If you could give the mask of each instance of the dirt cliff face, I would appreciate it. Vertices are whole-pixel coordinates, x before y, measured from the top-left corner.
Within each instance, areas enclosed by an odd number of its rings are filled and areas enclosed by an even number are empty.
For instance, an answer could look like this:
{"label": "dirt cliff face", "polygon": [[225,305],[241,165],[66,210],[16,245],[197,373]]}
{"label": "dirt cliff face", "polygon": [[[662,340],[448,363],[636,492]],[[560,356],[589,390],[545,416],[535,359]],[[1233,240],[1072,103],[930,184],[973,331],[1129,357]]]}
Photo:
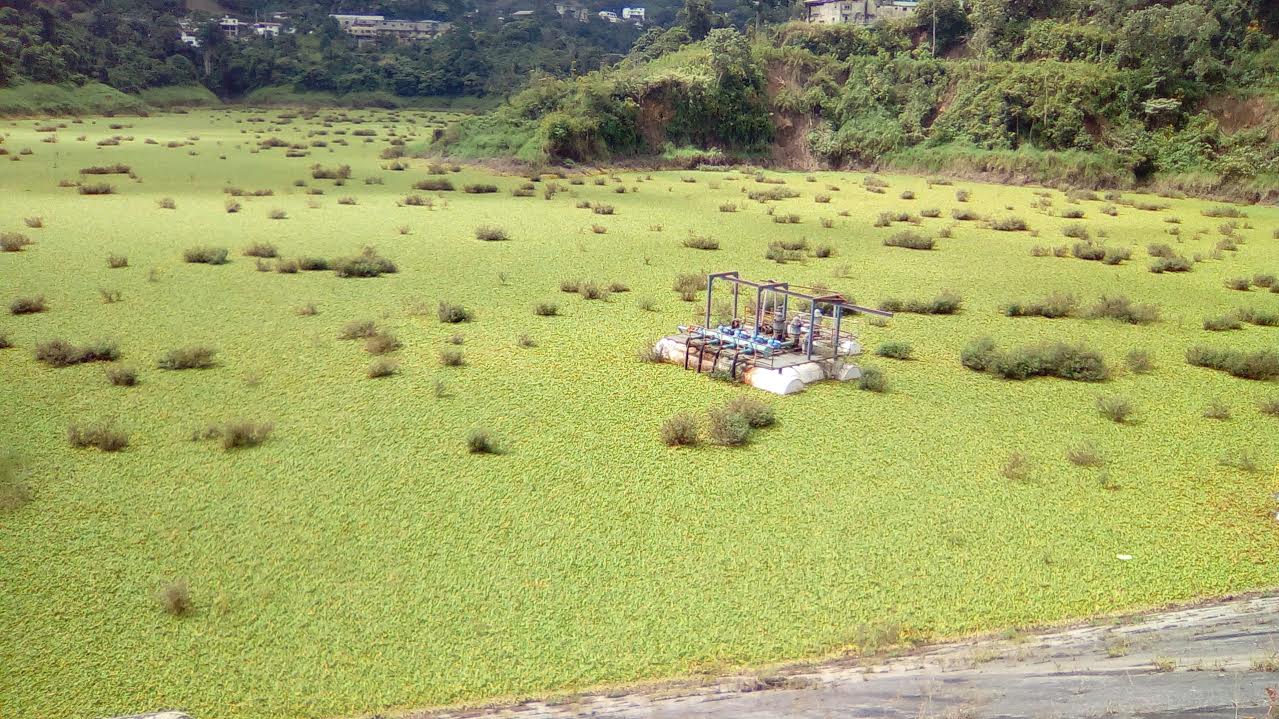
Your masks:
{"label": "dirt cliff face", "polygon": [[802,90],[803,84],[799,76],[799,68],[773,62],[766,70],[766,90],[770,103],[774,105],[773,118],[776,134],[770,155],[774,163],[786,167],[809,170],[818,168],[823,164],[813,153],[808,141],[809,134],[818,124],[821,119],[812,113],[795,112],[776,109],[775,97],[784,90]]}
{"label": "dirt cliff face", "polygon": [[1214,95],[1205,100],[1202,108],[1215,118],[1223,132],[1232,133],[1259,128],[1266,128],[1269,141],[1279,142],[1279,104],[1270,98],[1257,96],[1258,97],[1243,98],[1227,95]]}
{"label": "dirt cliff face", "polygon": [[660,154],[667,139],[665,129],[667,125],[675,116],[674,104],[666,89],[659,87],[644,95],[639,101],[639,111],[637,121],[637,131],[645,144],[647,151]]}

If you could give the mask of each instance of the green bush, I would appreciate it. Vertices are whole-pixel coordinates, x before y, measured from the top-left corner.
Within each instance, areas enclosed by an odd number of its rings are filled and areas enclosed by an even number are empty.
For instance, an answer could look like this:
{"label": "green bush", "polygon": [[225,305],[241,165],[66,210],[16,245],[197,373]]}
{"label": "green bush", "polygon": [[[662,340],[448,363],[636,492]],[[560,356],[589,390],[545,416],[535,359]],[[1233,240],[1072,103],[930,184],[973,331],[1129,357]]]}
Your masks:
{"label": "green bush", "polygon": [[888,382],[886,373],[881,368],[870,366],[860,367],[860,376],[858,379],[858,387],[860,390],[878,393],[886,392],[888,388]]}
{"label": "green bush", "polygon": [[332,262],[332,266],[336,276],[344,278],[358,278],[377,277],[383,274],[397,273],[398,269],[392,261],[379,255],[373,247],[366,247],[360,255],[354,257],[340,258]]}
{"label": "green bush", "polygon": [[243,249],[243,255],[248,257],[269,258],[273,258],[278,257],[278,251],[276,247],[270,243],[260,242],[256,242]]}
{"label": "green bush", "polygon": [[1145,374],[1153,371],[1154,367],[1153,360],[1148,351],[1133,349],[1125,357],[1125,363],[1129,370],[1137,374]]}
{"label": "green bush", "polygon": [[739,395],[728,402],[725,407],[727,411],[735,413],[743,417],[752,429],[759,429],[773,426],[776,421],[775,414],[772,406],[756,398],[743,395]]}
{"label": "green bush", "polygon": [[116,365],[106,367],[105,375],[109,383],[114,386],[128,387],[137,385],[137,373],[134,368]]}
{"label": "green bush", "polygon": [[1261,381],[1266,381],[1279,378],[1279,354],[1269,350],[1262,350],[1249,353],[1237,350],[1214,349],[1202,346],[1194,346],[1186,351],[1186,360],[1188,364],[1226,372],[1236,377]]}
{"label": "green bush", "polygon": [[1211,331],[1221,331],[1238,330],[1242,328],[1242,323],[1237,315],[1233,314],[1227,314],[1216,317],[1205,318],[1202,325],[1204,330]]}
{"label": "green bush", "polygon": [[215,265],[227,264],[229,251],[225,248],[219,248],[204,246],[189,248],[184,251],[184,261],[188,263],[193,263]]}
{"label": "green bush", "polygon": [[463,186],[463,191],[468,194],[490,194],[498,192],[498,188],[496,185],[487,183],[478,183],[474,184],[468,184]]}
{"label": "green bush", "polygon": [[1156,258],[1150,265],[1150,272],[1158,274],[1164,273],[1189,272],[1193,269],[1193,263],[1184,257],[1178,256],[1170,258]]}
{"label": "green bush", "polygon": [[237,420],[226,424],[221,430],[222,447],[227,450],[257,447],[266,441],[272,433],[274,428],[271,423],[260,423],[243,420]]}
{"label": "green bush", "polygon": [[913,359],[913,349],[910,343],[902,341],[895,341],[883,343],[875,350],[875,354],[882,357],[903,360],[909,360]]}
{"label": "green bush", "polygon": [[883,240],[885,246],[906,248],[916,250],[933,250],[935,245],[935,240],[910,231],[904,231],[895,234],[890,237]]}
{"label": "green bush", "polygon": [[1010,217],[997,218],[991,221],[990,225],[993,230],[1005,232],[1022,231],[1027,231],[1029,227],[1025,220],[1016,216],[1008,216]]}
{"label": "green bush", "polygon": [[55,339],[37,343],[35,350],[35,359],[54,368],[60,368],[90,362],[110,362],[119,359],[119,351],[114,341],[100,340],[85,346],[75,346],[62,339]]}
{"label": "green bush", "polygon": [[707,434],[713,443],[726,446],[739,446],[747,444],[750,437],[751,427],[747,417],[723,407],[714,409],[708,412]]}
{"label": "green bush", "polygon": [[679,413],[669,418],[661,425],[660,432],[663,443],[669,446],[692,446],[697,445],[700,439],[697,419],[690,413]]}
{"label": "green bush", "polygon": [[1070,317],[1075,311],[1079,302],[1074,295],[1061,293],[1054,293],[1040,300],[1008,303],[1001,308],[1002,313],[1010,317],[1040,317],[1052,319]]}
{"label": "green bush", "polygon": [[475,229],[475,235],[476,239],[484,241],[504,241],[509,240],[509,235],[505,229],[494,225],[481,225]]}
{"label": "green bush", "polygon": [[460,305],[443,301],[439,301],[437,308],[437,317],[441,323],[454,324],[468,322],[473,319],[473,313],[468,309]]}
{"label": "green bush", "polygon": [[487,430],[481,428],[477,428],[469,431],[466,437],[465,444],[469,453],[474,454],[499,454],[496,444]]}
{"label": "green bush", "polygon": [[197,346],[172,349],[160,358],[157,365],[160,369],[172,370],[203,369],[211,368],[216,365],[214,358],[218,350],[205,346]]}
{"label": "green bush", "polygon": [[105,452],[115,452],[126,448],[129,444],[128,434],[117,428],[114,423],[108,420],[102,420],[97,422],[83,423],[75,423],[69,426],[67,434],[69,443],[76,448],[95,448]]}
{"label": "green bush", "polygon": [[1101,355],[1085,346],[1056,343],[1023,346],[1004,352],[997,349],[994,342],[987,337],[971,341],[961,352],[961,362],[969,369],[989,372],[1004,379],[1017,380],[1051,376],[1074,381],[1101,382],[1109,378],[1110,371]]}
{"label": "green bush", "polygon": [[1130,400],[1120,395],[1104,395],[1097,398],[1096,406],[1103,416],[1118,424],[1126,423],[1132,416],[1134,408]]}
{"label": "green bush", "polygon": [[41,313],[46,311],[47,307],[44,296],[40,295],[39,296],[19,297],[12,300],[9,305],[9,310],[12,315],[20,315]]}
{"label": "green bush", "polygon": [[415,182],[412,186],[413,189],[421,191],[454,191],[454,187],[451,181],[447,179],[427,179]]}
{"label": "green bush", "polygon": [[880,302],[879,309],[890,312],[935,315],[949,315],[956,314],[962,307],[963,301],[961,296],[949,290],[946,290],[931,300],[903,300],[896,298],[888,298]]}
{"label": "green bush", "polygon": [[306,256],[298,258],[297,262],[298,268],[303,271],[326,271],[332,268],[330,263],[327,259],[320,257],[315,257]]}
{"label": "green bush", "polygon": [[1160,311],[1158,305],[1133,303],[1127,296],[1103,296],[1087,311],[1087,316],[1091,319],[1105,318],[1112,319],[1130,324],[1139,325],[1150,324],[1159,321]]}

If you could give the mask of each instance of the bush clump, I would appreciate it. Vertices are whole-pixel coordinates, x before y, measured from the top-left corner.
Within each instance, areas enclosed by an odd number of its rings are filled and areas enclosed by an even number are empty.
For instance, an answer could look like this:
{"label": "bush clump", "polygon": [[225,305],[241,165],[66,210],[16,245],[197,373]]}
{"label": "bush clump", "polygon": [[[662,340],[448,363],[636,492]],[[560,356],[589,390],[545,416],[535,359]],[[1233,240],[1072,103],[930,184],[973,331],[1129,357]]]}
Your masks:
{"label": "bush clump", "polygon": [[773,426],[776,421],[773,407],[767,403],[753,397],[741,395],[729,401],[724,408],[728,411],[735,413],[743,417],[751,429],[759,429]]}
{"label": "bush clump", "polygon": [[24,250],[22,249],[34,243],[31,239],[24,234],[15,232],[4,232],[0,234],[0,251],[9,252],[18,252]]}
{"label": "bush clump", "polygon": [[1204,330],[1211,331],[1229,331],[1242,329],[1243,324],[1237,314],[1231,313],[1215,317],[1204,318],[1202,325]]}
{"label": "bush clump", "polygon": [[713,443],[725,446],[742,446],[749,442],[751,426],[746,417],[726,407],[712,409],[708,413],[707,434]]}
{"label": "bush clump", "polygon": [[700,235],[690,232],[688,237],[681,242],[684,247],[702,250],[715,250],[719,249],[719,241],[707,235]]}
{"label": "bush clump", "polygon": [[244,248],[242,254],[247,257],[268,258],[274,258],[278,257],[278,249],[272,244],[264,242],[255,242]]}
{"label": "bush clump", "polygon": [[1042,299],[1022,302],[1011,302],[1004,305],[1001,310],[1007,317],[1040,317],[1052,319],[1069,317],[1074,313],[1078,305],[1078,300],[1073,294],[1055,293]]}
{"label": "bush clump", "polygon": [[661,425],[660,432],[663,443],[669,446],[694,446],[700,442],[700,435],[697,418],[689,413],[680,413],[670,417]]}
{"label": "bush clump", "polygon": [[1074,381],[1101,382],[1109,378],[1110,371],[1101,355],[1083,345],[1068,345],[1061,343],[1022,346],[1006,352],[998,350],[993,340],[986,337],[973,340],[961,350],[960,358],[964,366],[975,371],[989,372],[1004,379],[1017,380],[1050,376]]}
{"label": "bush clump", "polygon": [[888,387],[887,375],[883,370],[877,367],[870,366],[860,368],[860,374],[857,385],[860,390],[878,393],[886,392]]}
{"label": "bush clump", "polygon": [[269,438],[273,431],[273,424],[266,422],[261,423],[244,420],[237,420],[225,424],[220,431],[221,442],[223,449],[228,450],[250,448],[259,446]]}
{"label": "bush clump", "polygon": [[1134,408],[1130,400],[1120,395],[1105,395],[1097,397],[1096,406],[1101,415],[1114,422],[1120,424],[1126,423],[1132,416]]}
{"label": "bush clump", "polygon": [[129,445],[128,434],[117,428],[113,422],[108,420],[101,420],[96,422],[82,423],[75,423],[69,426],[67,434],[69,443],[76,448],[95,448],[105,452],[115,452],[123,449]]}
{"label": "bush clump", "polygon": [[186,347],[172,349],[159,359],[157,365],[160,369],[173,370],[200,369],[207,369],[215,366],[215,356],[219,350],[206,346],[193,345]]}
{"label": "bush clump", "polygon": [[559,312],[559,307],[555,302],[545,301],[534,304],[533,311],[535,316],[550,317],[557,316]]}
{"label": "bush clump", "polygon": [[337,259],[331,263],[336,276],[346,278],[369,277],[377,277],[383,274],[397,273],[398,269],[390,259],[380,256],[373,247],[367,247],[357,256]]}
{"label": "bush clump", "polygon": [[904,231],[895,234],[883,240],[885,246],[906,248],[916,250],[933,250],[935,245],[935,240],[911,231]]}
{"label": "bush clump", "polygon": [[1186,351],[1186,360],[1188,364],[1226,372],[1236,377],[1261,381],[1273,380],[1279,377],[1279,353],[1268,350],[1262,350],[1249,353],[1237,350],[1215,349],[1202,346],[1194,346]]}
{"label": "bush clump", "polygon": [[137,385],[137,372],[134,368],[120,365],[113,365],[106,368],[105,373],[107,380],[113,386],[129,387]]}
{"label": "bush clump", "polygon": [[35,349],[35,359],[52,367],[59,368],[91,362],[110,362],[119,359],[119,352],[114,340],[99,340],[84,346],[76,346],[62,339],[54,339],[38,343]]}
{"label": "bush clump", "polygon": [[888,298],[880,302],[879,309],[890,312],[935,315],[954,315],[962,308],[963,301],[961,296],[951,290],[945,290],[931,300],[914,299],[910,300],[903,300],[896,298]]}
{"label": "bush clump", "polygon": [[487,430],[481,428],[477,428],[469,431],[466,438],[466,443],[467,451],[472,454],[497,454],[498,450],[496,445],[490,434]]}
{"label": "bush clump", "polygon": [[9,310],[12,315],[20,315],[41,313],[46,311],[47,307],[45,299],[43,295],[38,296],[20,297],[13,299],[9,305]]}
{"label": "bush clump", "polygon": [[882,357],[904,360],[909,360],[913,359],[913,348],[910,343],[902,341],[895,341],[883,343],[875,350],[875,354]]}
{"label": "bush clump", "polygon": [[990,225],[993,230],[1004,232],[1025,231],[1029,229],[1029,227],[1025,220],[1016,216],[1009,216],[1007,217],[997,218],[991,221]]}
{"label": "bush clump", "polygon": [[1154,370],[1154,362],[1148,351],[1135,349],[1128,352],[1125,358],[1125,363],[1129,370],[1137,374],[1146,374]]}
{"label": "bush clump", "polygon": [[377,360],[370,364],[366,372],[366,376],[371,379],[381,378],[391,376],[397,373],[400,365],[394,360],[382,358]]}
{"label": "bush clump", "polygon": [[1159,321],[1160,311],[1159,306],[1152,304],[1141,304],[1135,303],[1125,296],[1103,296],[1087,311],[1087,316],[1092,319],[1103,318],[1113,319],[1130,324],[1139,325],[1150,324]]}
{"label": "bush clump", "polygon": [[370,320],[353,320],[345,324],[340,330],[338,335],[338,339],[343,340],[366,339],[379,333],[374,322]]}
{"label": "bush clump", "polygon": [[508,233],[504,228],[493,225],[480,225],[475,230],[475,235],[476,239],[484,241],[505,241],[510,239]]}
{"label": "bush clump", "polygon": [[473,184],[468,184],[463,186],[463,191],[468,194],[490,194],[497,193],[499,188],[496,185],[487,183],[477,183]]}
{"label": "bush clump", "polygon": [[225,248],[218,248],[206,246],[197,246],[184,251],[184,261],[188,263],[215,265],[227,264],[229,251]]}
{"label": "bush clump", "polygon": [[443,301],[439,301],[437,308],[437,317],[441,323],[450,324],[455,324],[472,321],[473,317],[473,313],[468,309],[461,305]]}
{"label": "bush clump", "polygon": [[1193,268],[1193,263],[1187,258],[1180,256],[1172,257],[1160,257],[1151,262],[1149,267],[1150,272],[1158,274],[1167,273],[1190,272]]}
{"label": "bush clump", "polygon": [[415,182],[413,185],[413,189],[421,191],[454,191],[454,186],[450,180],[446,179],[426,179]]}

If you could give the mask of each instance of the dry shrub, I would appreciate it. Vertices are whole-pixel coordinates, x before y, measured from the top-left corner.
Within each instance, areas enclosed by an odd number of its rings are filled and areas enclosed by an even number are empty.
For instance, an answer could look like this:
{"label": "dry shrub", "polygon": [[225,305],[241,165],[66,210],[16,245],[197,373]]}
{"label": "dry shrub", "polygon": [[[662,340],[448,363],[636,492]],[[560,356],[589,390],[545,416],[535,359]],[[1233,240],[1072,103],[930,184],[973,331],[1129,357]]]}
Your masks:
{"label": "dry shrub", "polygon": [[475,238],[484,241],[505,241],[510,239],[506,229],[493,225],[481,225],[474,230]]}
{"label": "dry shrub", "polygon": [[0,234],[0,251],[9,252],[17,252],[34,243],[27,236],[20,233],[12,232],[4,232]]}
{"label": "dry shrub", "polygon": [[82,423],[75,423],[69,426],[67,434],[69,443],[76,448],[95,448],[105,452],[117,452],[128,446],[129,442],[127,434],[116,427],[113,421],[107,420],[101,420],[96,422]]}
{"label": "dry shrub", "polygon": [[238,420],[227,423],[222,429],[221,434],[222,445],[225,450],[239,449],[257,447],[266,441],[272,433],[274,428],[272,423],[266,422],[255,422],[244,420]]}
{"label": "dry shrub", "polygon": [[219,350],[207,346],[194,345],[185,347],[172,349],[159,359],[157,365],[160,369],[173,370],[202,369],[208,369],[215,366],[215,356]]}
{"label": "dry shrub", "polygon": [[371,379],[387,377],[392,376],[398,372],[399,366],[397,362],[386,358],[377,360],[370,364],[366,372],[366,376]]}
{"label": "dry shrub", "polygon": [[399,350],[402,345],[396,336],[387,332],[383,332],[374,335],[366,339],[364,347],[366,352],[373,355],[381,355],[390,353]]}
{"label": "dry shrub", "polygon": [[157,591],[156,598],[161,609],[172,616],[181,617],[190,614],[193,610],[193,605],[188,587],[185,581],[177,580],[166,584]]}
{"label": "dry shrub", "polygon": [[679,413],[669,418],[661,424],[660,432],[663,443],[669,446],[695,446],[700,440],[700,436],[697,419],[690,413]]}
{"label": "dry shrub", "polygon": [[256,242],[243,249],[242,255],[250,257],[267,258],[273,258],[278,257],[278,250],[273,244],[262,242]]}
{"label": "dry shrub", "polygon": [[14,315],[21,315],[41,313],[46,311],[47,307],[45,299],[43,295],[38,296],[20,297],[16,298],[9,303],[9,312]]}

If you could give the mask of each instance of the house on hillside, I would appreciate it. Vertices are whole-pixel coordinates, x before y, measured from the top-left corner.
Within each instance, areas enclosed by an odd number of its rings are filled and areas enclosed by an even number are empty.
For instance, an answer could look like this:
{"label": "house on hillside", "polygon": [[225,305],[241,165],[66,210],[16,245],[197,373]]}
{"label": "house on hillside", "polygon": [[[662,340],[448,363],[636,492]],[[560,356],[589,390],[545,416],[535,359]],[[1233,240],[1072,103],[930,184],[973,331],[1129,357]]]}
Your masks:
{"label": "house on hillside", "polygon": [[555,5],[555,10],[558,15],[570,17],[584,23],[588,21],[590,17],[590,11],[580,4],[575,2],[557,2]]}
{"label": "house on hillside", "polygon": [[374,40],[380,37],[390,37],[403,42],[408,42],[433,39],[446,29],[445,24],[434,20],[389,20],[381,15],[343,14],[329,14],[343,31],[355,37],[361,42]]}
{"label": "house on hillside", "polygon": [[621,19],[616,12],[608,11],[599,11],[598,16],[602,19],[612,23],[618,23]]}
{"label": "house on hillside", "polygon": [[259,36],[263,36],[278,37],[282,30],[283,26],[281,22],[257,22],[251,26],[254,33]]}
{"label": "house on hillside", "polygon": [[242,23],[236,18],[229,16],[222,16],[217,22],[223,33],[229,38],[238,38],[243,27],[247,27],[247,23]]}
{"label": "house on hillside", "polygon": [[811,23],[822,24],[847,24],[868,25],[880,20],[888,20],[909,17],[914,14],[919,3],[915,0],[805,0],[806,20]]}
{"label": "house on hillside", "polygon": [[621,16],[623,20],[631,21],[641,23],[646,20],[646,9],[643,7],[624,7],[622,10]]}

